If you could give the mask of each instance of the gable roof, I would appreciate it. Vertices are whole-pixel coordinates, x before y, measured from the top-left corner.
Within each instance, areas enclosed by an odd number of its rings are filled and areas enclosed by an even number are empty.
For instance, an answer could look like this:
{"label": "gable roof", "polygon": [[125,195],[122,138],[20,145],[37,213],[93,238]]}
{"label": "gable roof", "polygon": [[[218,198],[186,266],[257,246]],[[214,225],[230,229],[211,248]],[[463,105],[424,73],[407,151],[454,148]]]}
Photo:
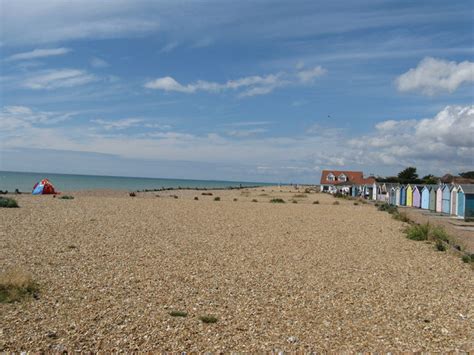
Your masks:
{"label": "gable roof", "polygon": [[[321,176],[320,184],[339,185],[358,185],[371,184],[375,183],[375,178],[371,177],[365,178],[364,179],[363,172],[359,171],[350,171],[328,170],[323,170]],[[338,177],[342,174],[346,175],[347,181],[331,181],[326,178],[332,173],[337,177]]]}
{"label": "gable roof", "polygon": [[460,191],[462,188],[462,191],[466,194],[474,194],[474,185],[472,184],[461,184],[460,186],[459,184]]}

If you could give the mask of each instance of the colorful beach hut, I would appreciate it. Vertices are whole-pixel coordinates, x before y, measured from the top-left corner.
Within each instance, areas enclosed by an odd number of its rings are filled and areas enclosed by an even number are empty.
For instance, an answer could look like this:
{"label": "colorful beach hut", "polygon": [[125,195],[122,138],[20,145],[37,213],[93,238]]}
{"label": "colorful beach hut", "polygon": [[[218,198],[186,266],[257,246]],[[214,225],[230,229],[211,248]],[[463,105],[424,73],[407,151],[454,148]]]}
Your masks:
{"label": "colorful beach hut", "polygon": [[458,204],[457,212],[457,216],[461,217],[465,219],[474,219],[474,185],[461,185],[458,187],[457,206]]}
{"label": "colorful beach hut", "polygon": [[429,210],[431,211],[435,211],[436,209],[436,192],[438,187],[437,185],[433,185],[432,187],[431,185],[429,200]]}
{"label": "colorful beach hut", "polygon": [[403,186],[403,184],[400,188],[400,206],[406,206],[406,201],[407,203],[406,196],[406,186]]}
{"label": "colorful beach hut", "polygon": [[421,191],[423,187],[421,186],[414,186],[413,190],[412,199],[412,206],[417,208],[421,208]]}
{"label": "colorful beach hut", "polygon": [[457,215],[457,208],[458,210],[457,200],[458,186],[454,185],[451,190],[451,215]]}
{"label": "colorful beach hut", "polygon": [[400,186],[396,186],[398,187],[395,187],[395,205],[398,206],[400,205],[401,197],[400,193],[401,189]]}
{"label": "colorful beach hut", "polygon": [[396,205],[396,189],[395,187],[391,187],[389,193],[389,203],[392,205]]}
{"label": "colorful beach hut", "polygon": [[421,208],[424,209],[428,210],[429,209],[430,197],[431,187],[427,185],[426,185],[422,188],[421,193]]}
{"label": "colorful beach hut", "polygon": [[408,184],[406,188],[406,206],[412,207],[411,206],[413,205],[413,186],[409,184]]}
{"label": "colorful beach hut", "polygon": [[442,201],[443,189],[443,185],[441,185],[437,188],[436,193],[436,204],[435,211],[438,212],[442,212]]}
{"label": "colorful beach hut", "polygon": [[442,212],[448,214],[450,214],[451,206],[451,192],[452,186],[450,185],[445,185],[442,190]]}

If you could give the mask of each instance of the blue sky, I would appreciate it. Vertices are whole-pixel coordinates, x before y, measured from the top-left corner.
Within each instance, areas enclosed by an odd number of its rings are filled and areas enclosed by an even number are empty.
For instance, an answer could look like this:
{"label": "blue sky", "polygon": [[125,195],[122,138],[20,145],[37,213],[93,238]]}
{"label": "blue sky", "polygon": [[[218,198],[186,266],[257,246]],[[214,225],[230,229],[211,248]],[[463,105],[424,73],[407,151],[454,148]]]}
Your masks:
{"label": "blue sky", "polygon": [[0,169],[9,170],[180,178],[289,182],[318,182],[321,168],[361,169],[367,174],[392,175],[409,165],[416,165],[421,173],[456,173],[474,168],[474,66],[473,29],[474,5],[473,1],[293,1],[125,1],[1,0],[1,64]]}

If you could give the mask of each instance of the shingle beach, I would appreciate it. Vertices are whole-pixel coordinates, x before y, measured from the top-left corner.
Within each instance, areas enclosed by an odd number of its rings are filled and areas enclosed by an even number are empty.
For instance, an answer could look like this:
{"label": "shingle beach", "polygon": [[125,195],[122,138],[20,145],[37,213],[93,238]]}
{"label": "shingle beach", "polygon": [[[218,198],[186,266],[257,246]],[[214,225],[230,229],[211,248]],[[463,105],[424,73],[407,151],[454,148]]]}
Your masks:
{"label": "shingle beach", "polygon": [[[0,210],[0,271],[17,268],[30,272],[39,286],[38,296],[13,303],[0,303],[0,351],[90,351],[105,350],[214,351],[466,351],[474,349],[474,275],[472,267],[446,252],[436,252],[432,244],[407,240],[403,232],[404,224],[372,206],[341,200],[335,205],[333,196],[317,193],[302,194],[288,188],[267,187],[259,189],[211,191],[212,197],[192,190],[139,193],[134,198],[123,192],[74,193],[74,200],[63,200],[49,196],[20,195],[16,198],[21,208]],[[215,316],[216,323],[203,323],[202,316]],[[287,203],[270,203],[270,198],[283,198]],[[175,317],[171,312],[186,312]]]}

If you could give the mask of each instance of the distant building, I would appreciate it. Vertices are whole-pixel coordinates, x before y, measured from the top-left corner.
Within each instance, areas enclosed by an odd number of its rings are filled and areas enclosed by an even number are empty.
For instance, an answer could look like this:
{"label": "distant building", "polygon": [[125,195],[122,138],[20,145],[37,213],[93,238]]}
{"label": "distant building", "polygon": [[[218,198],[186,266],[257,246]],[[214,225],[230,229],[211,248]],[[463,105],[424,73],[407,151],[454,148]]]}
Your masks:
{"label": "distant building", "polygon": [[474,184],[474,179],[468,178],[464,178],[460,176],[454,176],[450,174],[446,174],[440,178],[440,182],[444,184]]}
{"label": "distant building", "polygon": [[372,191],[376,181],[374,177],[364,178],[362,171],[350,171],[328,170],[323,170],[321,175],[320,186],[322,192],[329,192],[333,193],[338,192],[349,194],[354,196],[354,190],[359,194],[368,194]]}

